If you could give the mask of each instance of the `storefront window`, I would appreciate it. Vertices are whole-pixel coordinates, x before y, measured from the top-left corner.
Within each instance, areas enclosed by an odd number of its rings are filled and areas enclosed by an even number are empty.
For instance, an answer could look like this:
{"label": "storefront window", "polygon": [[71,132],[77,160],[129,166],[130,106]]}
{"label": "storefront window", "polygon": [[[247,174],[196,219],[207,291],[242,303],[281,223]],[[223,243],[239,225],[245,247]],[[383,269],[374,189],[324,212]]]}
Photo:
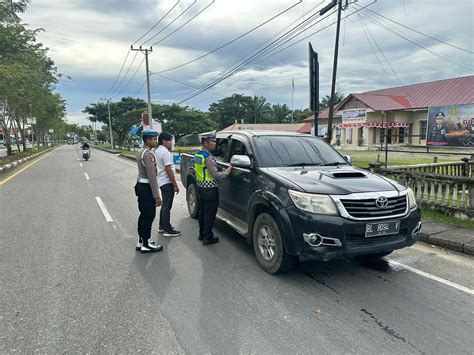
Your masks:
{"label": "storefront window", "polygon": [[404,143],[405,131],[405,127],[400,127],[399,130],[399,143]]}

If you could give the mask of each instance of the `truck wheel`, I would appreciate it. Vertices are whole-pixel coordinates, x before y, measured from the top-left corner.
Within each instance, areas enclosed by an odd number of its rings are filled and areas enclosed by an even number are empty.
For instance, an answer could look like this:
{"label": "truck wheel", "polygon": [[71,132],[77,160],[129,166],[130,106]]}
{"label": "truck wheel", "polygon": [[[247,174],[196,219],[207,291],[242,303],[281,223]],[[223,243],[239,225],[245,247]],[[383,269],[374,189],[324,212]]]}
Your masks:
{"label": "truck wheel", "polygon": [[258,262],[262,269],[271,274],[275,274],[284,272],[290,269],[295,263],[297,259],[296,257],[286,253],[284,249],[280,228],[274,218],[269,213],[262,213],[257,218],[254,224],[253,233],[253,245],[255,254]]}
{"label": "truck wheel", "polygon": [[198,197],[196,185],[194,183],[190,183],[187,188],[186,193],[187,206],[189,215],[193,218],[197,219],[198,217]]}

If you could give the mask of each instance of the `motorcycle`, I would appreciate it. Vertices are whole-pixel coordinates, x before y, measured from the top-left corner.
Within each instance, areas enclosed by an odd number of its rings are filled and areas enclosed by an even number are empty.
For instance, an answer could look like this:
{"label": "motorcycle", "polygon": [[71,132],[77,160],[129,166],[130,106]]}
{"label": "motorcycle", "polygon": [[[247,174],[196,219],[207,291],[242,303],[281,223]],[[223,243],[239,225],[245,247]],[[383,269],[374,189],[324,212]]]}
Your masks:
{"label": "motorcycle", "polygon": [[82,155],[83,159],[87,160],[85,161],[89,160],[90,156],[90,150],[88,149],[83,149]]}

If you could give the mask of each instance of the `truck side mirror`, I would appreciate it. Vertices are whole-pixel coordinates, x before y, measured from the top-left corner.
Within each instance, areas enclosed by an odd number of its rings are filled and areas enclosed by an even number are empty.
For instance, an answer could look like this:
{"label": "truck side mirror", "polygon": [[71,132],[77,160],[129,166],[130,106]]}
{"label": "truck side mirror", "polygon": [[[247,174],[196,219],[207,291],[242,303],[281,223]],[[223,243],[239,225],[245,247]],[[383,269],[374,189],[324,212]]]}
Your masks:
{"label": "truck side mirror", "polygon": [[251,163],[250,158],[246,155],[233,155],[231,159],[230,164],[233,166],[241,168],[250,169],[251,165]]}
{"label": "truck side mirror", "polygon": [[347,155],[342,156],[346,159],[345,160],[351,164],[352,164],[352,157],[348,155]]}

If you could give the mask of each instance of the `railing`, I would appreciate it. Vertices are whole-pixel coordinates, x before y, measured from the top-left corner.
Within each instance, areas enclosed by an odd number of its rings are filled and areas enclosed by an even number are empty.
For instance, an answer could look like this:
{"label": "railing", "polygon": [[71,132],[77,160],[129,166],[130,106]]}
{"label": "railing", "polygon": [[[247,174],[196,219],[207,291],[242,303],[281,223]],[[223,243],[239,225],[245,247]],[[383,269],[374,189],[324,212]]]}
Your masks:
{"label": "railing", "polygon": [[387,167],[392,170],[399,170],[442,175],[453,176],[472,177],[474,169],[474,161],[469,161],[466,157],[460,162],[438,163],[427,164],[409,165]]}
{"label": "railing", "polygon": [[[413,171],[410,166],[400,167],[382,168],[375,164],[371,164],[372,171],[388,177],[400,182],[412,188],[419,204],[434,207],[440,210],[463,215],[474,219],[474,178],[472,178],[472,168],[473,162],[461,162],[463,163],[431,164],[426,164],[430,167],[420,166],[413,166]],[[431,168],[435,171],[448,172],[445,174],[438,174],[423,172]],[[459,171],[464,174],[470,174],[465,176],[458,176],[454,175]],[[415,170],[421,168],[422,172]],[[446,170],[449,166],[452,170]],[[448,174],[452,171],[453,175]]]}

